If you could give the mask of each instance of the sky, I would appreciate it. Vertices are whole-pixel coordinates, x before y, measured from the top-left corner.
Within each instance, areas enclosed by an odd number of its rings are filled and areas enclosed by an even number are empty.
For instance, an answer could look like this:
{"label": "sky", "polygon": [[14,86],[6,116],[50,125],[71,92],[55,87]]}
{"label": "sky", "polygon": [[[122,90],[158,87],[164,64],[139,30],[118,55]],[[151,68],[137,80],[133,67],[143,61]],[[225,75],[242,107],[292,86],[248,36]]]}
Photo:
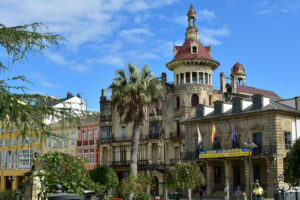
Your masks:
{"label": "sky", "polygon": [[21,63],[10,64],[4,48],[0,47],[0,59],[5,64],[9,64],[10,71],[0,74],[3,78],[19,75],[24,75],[34,84],[26,85],[31,93],[37,93],[64,98],[68,92],[83,94],[83,99],[87,101],[87,106],[90,111],[99,111],[99,101],[101,90],[109,87],[117,69],[124,69],[128,63],[137,64],[141,67],[148,63],[155,76],[161,76],[161,72],[166,72],[168,81],[173,82],[173,73],[166,68],[166,63],[173,59],[173,45],[180,45],[184,42],[187,25],[187,12],[192,3],[197,13],[196,24],[199,30],[201,42],[205,45],[212,45],[212,57],[221,64],[218,69],[213,72],[213,88],[220,89],[220,72],[224,72],[229,78],[231,68],[237,61],[243,64],[246,70],[246,85],[253,87],[275,91],[281,98],[292,98],[300,95],[299,79],[300,71],[299,59],[300,55],[300,0],[155,0],[0,0],[0,24],[11,26],[41,22],[48,26],[49,31],[62,35],[67,40],[57,48],[51,48],[42,55],[28,55],[28,59]]}

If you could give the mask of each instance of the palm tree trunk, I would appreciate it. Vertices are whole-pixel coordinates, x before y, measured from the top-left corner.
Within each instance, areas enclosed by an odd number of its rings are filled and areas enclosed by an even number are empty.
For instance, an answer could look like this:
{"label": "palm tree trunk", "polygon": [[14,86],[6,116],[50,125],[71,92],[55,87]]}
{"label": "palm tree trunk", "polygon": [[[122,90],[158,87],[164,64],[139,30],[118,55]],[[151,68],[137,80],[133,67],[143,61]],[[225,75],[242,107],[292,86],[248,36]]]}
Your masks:
{"label": "palm tree trunk", "polygon": [[136,176],[137,172],[137,160],[138,154],[139,138],[139,125],[135,122],[134,121],[133,128],[132,141],[131,152],[131,156],[130,173],[135,176]]}

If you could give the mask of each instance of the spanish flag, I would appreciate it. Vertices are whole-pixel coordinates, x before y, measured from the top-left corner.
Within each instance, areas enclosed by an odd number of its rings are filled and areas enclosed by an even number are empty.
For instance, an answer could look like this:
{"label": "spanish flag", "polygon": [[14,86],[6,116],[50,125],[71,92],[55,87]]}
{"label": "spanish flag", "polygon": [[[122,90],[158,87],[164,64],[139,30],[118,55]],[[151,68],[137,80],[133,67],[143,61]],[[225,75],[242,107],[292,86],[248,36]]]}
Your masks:
{"label": "spanish flag", "polygon": [[212,133],[211,138],[211,144],[213,144],[215,139],[215,136],[217,132],[213,121]]}

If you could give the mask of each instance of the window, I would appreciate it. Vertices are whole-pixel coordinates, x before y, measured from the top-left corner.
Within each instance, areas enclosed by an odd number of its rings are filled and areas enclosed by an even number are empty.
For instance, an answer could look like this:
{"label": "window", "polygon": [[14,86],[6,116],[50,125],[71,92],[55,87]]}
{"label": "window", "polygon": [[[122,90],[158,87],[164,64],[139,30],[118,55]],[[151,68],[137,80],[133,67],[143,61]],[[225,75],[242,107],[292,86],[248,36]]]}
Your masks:
{"label": "window", "polygon": [[254,173],[254,181],[256,182],[257,179],[260,183],[260,165],[254,165],[253,169]]}
{"label": "window", "polygon": [[63,138],[64,147],[67,147],[67,136],[68,135],[64,134],[62,140]]}
{"label": "window", "polygon": [[81,160],[82,158],[82,150],[78,150],[78,156]]}
{"label": "window", "polygon": [[48,147],[51,147],[51,137],[46,138],[48,139]]}
{"label": "window", "polygon": [[16,140],[16,146],[20,146],[20,138],[19,136]]}
{"label": "window", "polygon": [[215,166],[214,169],[214,173],[215,183],[221,183],[221,167],[219,166]]}
{"label": "window", "polygon": [[284,133],[284,135],[285,139],[284,137],[285,141],[285,149],[287,150],[291,149],[291,133],[287,131]]}
{"label": "window", "polygon": [[196,72],[192,72],[192,83],[197,83],[197,73]]}
{"label": "window", "polygon": [[88,149],[84,149],[84,160],[88,159]]}
{"label": "window", "polygon": [[157,134],[161,133],[162,129],[161,126],[162,128],[162,121],[150,121],[149,124],[149,134]]}
{"label": "window", "polygon": [[209,74],[209,84],[211,84],[211,74]]}
{"label": "window", "polygon": [[9,141],[9,146],[13,146],[14,144],[14,138],[10,138]]}
{"label": "window", "polygon": [[8,139],[4,139],[4,144],[3,145],[4,147],[8,146]]}
{"label": "window", "polygon": [[94,149],[90,149],[90,164],[94,164]]}
{"label": "window", "polygon": [[219,136],[215,137],[215,139],[213,143],[213,149],[221,149],[221,138],[222,137]]}
{"label": "window", "polygon": [[0,128],[0,135],[2,132],[2,128]]}
{"label": "window", "polygon": [[97,138],[98,138],[98,129],[94,129],[94,139]]}
{"label": "window", "polygon": [[72,137],[71,135],[72,139],[72,145],[76,144],[75,143],[76,137],[76,133],[72,133]]}
{"label": "window", "polygon": [[40,144],[40,136],[36,136],[35,141],[36,144]]}
{"label": "window", "polygon": [[111,136],[111,129],[113,129],[109,126],[103,126],[105,127],[101,127],[101,132],[100,130],[101,136],[101,138],[110,138]]}
{"label": "window", "polygon": [[177,131],[176,129],[177,133],[177,136],[181,135],[180,134],[180,125],[179,121],[176,121],[177,125],[176,123],[177,126],[176,127]]}
{"label": "window", "polygon": [[190,72],[186,72],[186,83],[190,83]]}
{"label": "window", "polygon": [[197,48],[198,47],[194,46],[192,48],[192,53],[195,54],[197,53]]}
{"label": "window", "polygon": [[82,130],[82,134],[83,140],[86,140],[85,135],[85,130]]}
{"label": "window", "polygon": [[1,167],[4,171],[6,168],[6,164],[7,152],[6,151],[2,151]]}
{"label": "window", "polygon": [[253,144],[254,142],[257,146],[257,147],[253,149],[253,154],[258,154],[262,152],[262,133],[260,132],[256,133],[253,133]]}
{"label": "window", "polygon": [[126,161],[126,150],[125,146],[120,146],[120,161]]}
{"label": "window", "polygon": [[56,138],[56,142],[55,146],[56,148],[60,148],[62,146],[61,139],[62,138]]}
{"label": "window", "polygon": [[19,169],[30,169],[31,167],[31,162],[30,149],[21,149],[23,150],[19,150]]}
{"label": "window", "polygon": [[175,147],[175,159],[180,159],[180,147]]}
{"label": "window", "polygon": [[10,171],[12,168],[13,159],[12,161],[13,158],[13,152],[12,151],[8,151],[8,159],[7,157],[8,161],[7,160],[8,165],[7,167]]}
{"label": "window", "polygon": [[201,72],[199,72],[199,83],[203,83],[203,73]]}
{"label": "window", "polygon": [[24,137],[23,136],[22,143],[24,145],[31,145],[32,143],[32,137],[28,136]]}
{"label": "window", "polygon": [[92,140],[92,130],[90,129],[88,129],[88,140]]}
{"label": "window", "polygon": [[208,75],[209,74],[205,73],[205,83],[208,84]]}
{"label": "window", "polygon": [[122,139],[125,139],[126,137],[126,128],[127,127],[123,126],[121,128],[121,135]]}
{"label": "window", "polygon": [[180,84],[184,84],[184,74],[182,72],[180,75]]}
{"label": "window", "polygon": [[176,85],[179,85],[179,75],[177,73],[176,78]]}
{"label": "window", "polygon": [[232,148],[239,148],[240,146],[240,134],[236,134],[235,136],[235,140],[236,141],[232,140]]}
{"label": "window", "polygon": [[212,95],[210,95],[209,98],[209,105],[212,105]]}
{"label": "window", "polygon": [[14,156],[14,169],[18,169],[19,156],[19,152],[20,151],[16,150]]}
{"label": "window", "polygon": [[180,107],[180,97],[178,95],[176,98],[176,108],[179,109]]}
{"label": "window", "polygon": [[199,103],[199,98],[197,94],[193,94],[191,98],[191,105],[192,107],[196,107]]}

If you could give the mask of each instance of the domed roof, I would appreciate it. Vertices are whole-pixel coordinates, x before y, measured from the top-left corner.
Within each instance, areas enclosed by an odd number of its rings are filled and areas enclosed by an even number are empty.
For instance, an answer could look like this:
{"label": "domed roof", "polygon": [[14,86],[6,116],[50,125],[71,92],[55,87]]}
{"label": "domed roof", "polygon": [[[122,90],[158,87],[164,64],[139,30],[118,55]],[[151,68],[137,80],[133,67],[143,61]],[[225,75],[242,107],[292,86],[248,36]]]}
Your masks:
{"label": "domed roof", "polygon": [[[181,46],[173,60],[177,60],[192,59],[204,59],[213,60],[208,51],[201,43],[200,40],[199,40],[190,39],[186,40],[182,47]],[[197,44],[198,52],[196,53],[191,53],[191,45],[192,43],[196,43]]]}
{"label": "domed roof", "polygon": [[241,63],[237,62],[232,68],[232,73],[241,73],[245,74],[245,69],[243,65]]}

